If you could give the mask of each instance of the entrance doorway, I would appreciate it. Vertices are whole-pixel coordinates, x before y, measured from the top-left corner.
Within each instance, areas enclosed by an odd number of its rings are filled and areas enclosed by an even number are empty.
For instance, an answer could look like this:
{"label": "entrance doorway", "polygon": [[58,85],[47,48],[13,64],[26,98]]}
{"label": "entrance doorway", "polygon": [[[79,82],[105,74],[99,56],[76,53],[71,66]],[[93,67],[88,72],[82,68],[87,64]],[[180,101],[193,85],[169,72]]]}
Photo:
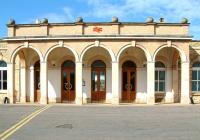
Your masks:
{"label": "entrance doorway", "polygon": [[74,102],[75,100],[75,63],[73,61],[69,60],[65,61],[62,65],[62,85],[61,90],[62,88],[61,97],[61,102]]}
{"label": "entrance doorway", "polygon": [[92,82],[91,91],[92,91],[91,94],[91,101],[94,102],[104,102],[106,99],[106,65],[103,61],[99,60],[97,60],[92,63],[91,78],[91,84]]}
{"label": "entrance doorway", "polygon": [[136,96],[136,66],[134,62],[130,61],[127,61],[123,63],[122,68],[122,102],[133,102],[135,100]]}
{"label": "entrance doorway", "polygon": [[34,102],[39,102],[40,100],[41,95],[40,88],[40,61],[37,61],[34,66],[34,77],[35,81],[34,79],[34,86],[35,84],[34,88],[35,86],[34,91],[35,89],[34,94]]}

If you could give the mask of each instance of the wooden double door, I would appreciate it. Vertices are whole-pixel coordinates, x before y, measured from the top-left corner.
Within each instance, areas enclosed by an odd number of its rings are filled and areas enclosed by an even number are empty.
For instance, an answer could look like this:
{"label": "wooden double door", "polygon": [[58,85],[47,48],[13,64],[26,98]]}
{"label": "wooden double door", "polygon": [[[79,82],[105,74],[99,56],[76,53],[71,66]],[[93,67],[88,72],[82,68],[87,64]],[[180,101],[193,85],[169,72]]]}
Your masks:
{"label": "wooden double door", "polygon": [[69,60],[65,61],[62,65],[62,87],[61,98],[61,102],[74,102],[75,100],[76,95],[75,92],[75,65],[73,61],[70,61]]}
{"label": "wooden double door", "polygon": [[[135,100],[136,96],[136,71],[135,64],[130,64],[127,66],[122,68],[122,102],[133,102]],[[126,62],[129,63],[134,63],[132,62]]]}
{"label": "wooden double door", "polygon": [[106,67],[104,62],[100,60],[95,61],[92,65],[91,76],[91,101],[94,102],[104,102],[106,99]]}

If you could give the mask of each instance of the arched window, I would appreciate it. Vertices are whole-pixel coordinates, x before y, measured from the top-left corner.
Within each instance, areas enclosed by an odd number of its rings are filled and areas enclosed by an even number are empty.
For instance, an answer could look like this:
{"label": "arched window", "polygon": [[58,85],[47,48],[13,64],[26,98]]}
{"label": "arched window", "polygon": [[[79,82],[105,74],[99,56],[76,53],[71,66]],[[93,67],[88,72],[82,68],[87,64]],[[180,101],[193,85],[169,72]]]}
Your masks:
{"label": "arched window", "polygon": [[106,66],[106,64],[101,60],[97,60],[92,63],[92,68],[105,68]]}
{"label": "arched window", "polygon": [[130,61],[127,61],[123,63],[122,68],[136,68],[136,64],[134,62]]}
{"label": "arched window", "polygon": [[164,92],[165,90],[165,66],[162,62],[158,61],[155,63],[155,92]]}
{"label": "arched window", "polygon": [[200,90],[200,62],[195,62],[192,66],[192,91],[195,92],[199,92]]}
{"label": "arched window", "polygon": [[68,69],[66,68],[70,69],[68,68],[72,69],[75,68],[75,63],[74,62],[70,60],[65,60],[67,61],[63,62],[62,67],[64,69]]}
{"label": "arched window", "polygon": [[0,61],[0,90],[7,90],[7,63],[4,61]]}

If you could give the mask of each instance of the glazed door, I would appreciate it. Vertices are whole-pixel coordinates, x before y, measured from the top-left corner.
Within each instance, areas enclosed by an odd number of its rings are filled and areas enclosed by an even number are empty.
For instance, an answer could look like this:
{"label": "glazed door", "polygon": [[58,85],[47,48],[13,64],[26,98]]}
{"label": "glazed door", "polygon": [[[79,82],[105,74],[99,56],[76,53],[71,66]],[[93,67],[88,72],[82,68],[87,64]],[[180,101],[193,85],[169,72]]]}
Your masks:
{"label": "glazed door", "polygon": [[125,102],[133,102],[135,100],[136,96],[136,81],[135,83],[136,79],[135,81],[136,77],[136,73],[135,70],[127,69],[128,70],[123,70],[122,75],[122,80],[123,78],[122,85],[122,101]]}
{"label": "glazed door", "polygon": [[62,94],[61,98],[62,102],[71,102],[75,101],[75,73],[74,69],[66,69],[62,71],[62,79],[63,77],[62,84]]}
{"label": "glazed door", "polygon": [[105,68],[96,68],[92,70],[92,77],[91,75],[92,81],[92,92],[91,94],[92,102],[101,102],[105,101],[106,97],[106,73]]}
{"label": "glazed door", "polygon": [[39,102],[40,100],[41,95],[40,88],[40,70],[35,70],[35,89],[34,98],[34,102]]}

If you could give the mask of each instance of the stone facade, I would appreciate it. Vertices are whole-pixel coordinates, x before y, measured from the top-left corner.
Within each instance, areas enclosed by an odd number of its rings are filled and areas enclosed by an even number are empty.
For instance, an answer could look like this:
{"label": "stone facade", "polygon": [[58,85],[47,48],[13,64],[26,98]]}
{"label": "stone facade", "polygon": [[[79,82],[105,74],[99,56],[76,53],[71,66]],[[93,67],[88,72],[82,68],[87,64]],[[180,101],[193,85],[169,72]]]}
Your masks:
{"label": "stone facade", "polygon": [[[1,47],[2,60],[6,61],[8,74],[7,79],[8,90],[0,92],[1,102],[4,96],[9,97],[11,103],[16,103],[35,102],[36,87],[35,82],[35,64],[38,60],[40,63],[39,71],[40,75],[39,103],[44,104],[50,103],[63,102],[63,78],[61,73],[63,72],[62,66],[64,61],[69,60],[75,63],[74,79],[75,83],[74,87],[75,95],[74,103],[79,104],[92,102],[93,83],[92,76],[93,64],[95,60],[100,60],[104,62],[106,66],[105,70],[105,74],[103,78],[104,82],[105,98],[104,103],[118,104],[123,102],[123,92],[128,89],[123,88],[123,65],[126,61],[130,61],[134,62],[136,66],[134,71],[135,75],[134,91],[135,97],[130,103],[154,104],[155,102],[170,103],[177,103],[190,104],[190,95],[194,97],[195,102],[199,102],[199,93],[192,93],[190,84],[191,78],[191,68],[192,62],[199,58],[198,47],[199,42],[193,41],[189,33],[189,23],[182,23],[146,22],[142,23],[124,22],[119,22],[115,20],[112,22],[88,23],[79,20],[78,22],[53,24],[48,22],[35,24],[18,24],[12,23],[8,24],[8,37],[4,38],[0,45]],[[164,70],[165,72],[164,90],[160,92],[155,91],[155,72],[157,69],[154,64],[158,61],[162,62],[165,66]]]}

